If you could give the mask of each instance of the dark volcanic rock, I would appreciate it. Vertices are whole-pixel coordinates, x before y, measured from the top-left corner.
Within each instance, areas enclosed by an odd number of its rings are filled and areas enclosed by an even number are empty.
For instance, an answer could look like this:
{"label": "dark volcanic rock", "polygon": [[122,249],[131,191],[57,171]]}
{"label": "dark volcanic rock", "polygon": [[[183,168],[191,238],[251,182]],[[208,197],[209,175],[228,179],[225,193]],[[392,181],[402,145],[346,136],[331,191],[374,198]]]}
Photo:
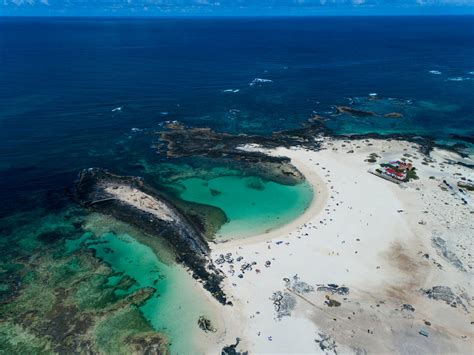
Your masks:
{"label": "dark volcanic rock", "polygon": [[[429,154],[435,145],[465,156],[456,146],[443,146],[435,143],[432,137],[401,133],[385,134],[374,133],[347,135],[336,134],[325,126],[324,122],[313,122],[299,129],[277,132],[269,136],[261,136],[241,134],[237,135],[216,132],[208,128],[189,128],[179,124],[169,125],[167,130],[159,132],[161,140],[166,143],[163,151],[169,156],[204,156],[215,159],[225,159],[225,161],[238,161],[242,167],[256,167],[259,176],[273,178],[274,180],[283,179],[279,182],[285,183],[285,175],[289,175],[291,184],[303,180],[300,173],[294,173],[295,168],[291,165],[289,159],[282,157],[273,157],[257,152],[248,152],[238,148],[247,144],[257,144],[265,148],[288,147],[299,146],[308,149],[317,150],[321,149],[321,141],[316,139],[326,137],[350,140],[369,139],[389,139],[412,142],[419,145],[419,149],[422,154]],[[375,114],[368,111],[360,111],[360,115],[370,115]],[[282,167],[286,167],[291,173],[280,171]]]}
{"label": "dark volcanic rock", "polygon": [[467,136],[455,134],[451,134],[450,136],[454,139],[467,142],[473,144],[474,144],[474,136]]}
{"label": "dark volcanic rock", "polygon": [[[223,276],[213,265],[209,258],[209,247],[203,235],[197,231],[186,217],[182,214],[157,191],[146,185],[140,177],[130,177],[114,175],[106,170],[97,168],[81,170],[77,181],[74,196],[77,202],[86,207],[91,208],[105,214],[109,214],[118,219],[136,226],[149,235],[162,238],[175,252],[177,261],[182,263],[192,270],[193,277],[202,281],[205,288],[213,294],[221,303],[226,304],[226,297],[220,287]],[[142,209],[133,205],[130,201],[118,198],[105,189],[117,189],[121,186],[138,190],[149,198],[159,202],[167,211],[169,218],[162,218],[146,209]]]}
{"label": "dark volcanic rock", "polygon": [[336,284],[327,284],[327,286],[325,285],[316,285],[318,286],[317,289],[318,292],[329,292],[333,294],[344,295],[348,295],[349,293],[349,288],[344,286],[340,286]]}
{"label": "dark volcanic rock", "polygon": [[353,108],[348,106],[336,106],[336,109],[337,113],[342,114],[347,114],[358,117],[365,117],[376,116],[376,113],[371,111],[366,111],[358,109]]}
{"label": "dark volcanic rock", "polygon": [[200,316],[198,320],[198,324],[199,328],[203,330],[205,332],[216,332],[216,330],[212,325],[211,321],[207,318],[204,316]]}
{"label": "dark volcanic rock", "polygon": [[246,351],[238,351],[237,348],[240,342],[240,338],[236,338],[236,343],[225,347],[222,350],[221,355],[248,355],[248,352]]}
{"label": "dark volcanic rock", "polygon": [[244,150],[240,147],[249,144],[257,144],[264,148],[299,146],[311,147],[313,149],[319,149],[319,144],[314,139],[322,130],[321,125],[314,125],[299,130],[275,133],[269,137],[245,135],[234,135],[216,132],[208,128],[190,128],[179,125],[170,125],[166,131],[159,132],[161,140],[167,144],[156,148],[171,157],[181,157],[200,156],[209,158],[216,162],[220,161],[228,167],[234,167],[245,171],[249,174],[259,176],[263,178],[285,184],[294,184],[304,181],[304,177],[291,163],[290,158],[270,156],[261,152]]}

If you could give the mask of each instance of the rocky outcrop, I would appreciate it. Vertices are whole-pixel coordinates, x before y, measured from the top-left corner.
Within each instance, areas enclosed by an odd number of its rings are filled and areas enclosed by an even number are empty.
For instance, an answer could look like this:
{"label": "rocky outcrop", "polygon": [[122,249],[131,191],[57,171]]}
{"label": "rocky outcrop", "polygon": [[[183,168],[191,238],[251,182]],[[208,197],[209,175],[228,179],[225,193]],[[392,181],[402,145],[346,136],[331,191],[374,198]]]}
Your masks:
{"label": "rocky outcrop", "polygon": [[[160,138],[165,144],[157,147],[160,153],[163,153],[170,157],[185,157],[198,156],[212,159],[214,164],[221,162],[226,166],[244,171],[250,175],[255,175],[284,184],[294,184],[304,181],[304,177],[291,163],[290,158],[271,156],[258,151],[242,149],[243,145],[254,144],[267,148],[301,145],[302,141],[293,136],[282,133],[277,133],[270,137],[242,135],[234,135],[216,132],[208,128],[190,128],[177,124],[167,125],[167,130],[159,132]],[[314,142],[314,134],[303,141]]]}
{"label": "rocky outcrop", "polygon": [[86,208],[90,208],[102,213],[111,215],[118,219],[136,226],[149,235],[164,239],[175,253],[177,261],[190,268],[194,278],[202,281],[204,288],[211,292],[215,298],[223,304],[227,303],[225,295],[220,287],[223,276],[213,265],[209,258],[209,247],[203,235],[197,231],[184,215],[180,212],[157,191],[146,185],[142,178],[138,177],[120,176],[113,174],[106,170],[98,168],[92,168],[81,171],[75,186],[74,196],[76,201]]}
{"label": "rocky outcrop", "polygon": [[348,106],[336,106],[336,112],[339,114],[347,114],[358,117],[365,117],[376,116],[376,113],[371,111],[367,111],[353,108]]}
{"label": "rocky outcrop", "polygon": [[422,289],[421,291],[423,295],[431,299],[436,300],[440,300],[445,302],[452,307],[455,308],[459,306],[467,312],[469,311],[459,295],[455,294],[450,287],[446,286],[435,286],[429,289]]}
{"label": "rocky outcrop", "polygon": [[450,250],[447,245],[446,241],[442,238],[438,236],[432,238],[432,245],[443,258],[450,263],[455,267],[461,271],[466,272],[466,270],[462,262],[455,253]]}

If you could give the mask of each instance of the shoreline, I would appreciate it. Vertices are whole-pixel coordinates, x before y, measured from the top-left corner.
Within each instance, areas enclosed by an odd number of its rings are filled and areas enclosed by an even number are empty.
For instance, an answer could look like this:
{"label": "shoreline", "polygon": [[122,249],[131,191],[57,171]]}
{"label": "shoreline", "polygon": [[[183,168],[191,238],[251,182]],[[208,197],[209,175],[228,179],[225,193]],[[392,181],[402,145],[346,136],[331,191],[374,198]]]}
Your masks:
{"label": "shoreline", "polygon": [[[466,158],[436,149],[426,156],[414,142],[377,139],[348,140],[325,138],[319,151],[298,147],[261,150],[271,154],[289,157],[315,190],[320,192],[305,213],[291,222],[268,233],[211,245],[212,260],[230,253],[235,261],[216,266],[225,274],[224,290],[233,303],[231,313],[242,322],[243,333],[235,335],[242,339],[238,350],[254,353],[291,353],[364,352],[387,353],[399,349],[412,353],[464,353],[474,345],[474,340],[470,331],[470,314],[473,310],[471,291],[474,260],[468,252],[473,246],[472,197],[447,188],[445,182],[452,187],[461,177],[474,178],[472,169],[455,162]],[[398,185],[368,173],[368,169],[380,163],[405,158],[415,165],[419,179]],[[377,154],[377,164],[366,160],[373,152]],[[245,149],[261,149],[252,146]]]}
{"label": "shoreline", "polygon": [[220,242],[214,242],[210,243],[211,252],[215,252],[229,247],[247,245],[264,241],[287,234],[296,229],[298,229],[323,210],[328,198],[328,191],[326,185],[319,175],[309,169],[306,163],[297,157],[297,154],[288,154],[292,150],[283,148],[278,148],[269,150],[263,149],[259,150],[274,156],[284,156],[290,158],[293,165],[302,173],[306,180],[305,181],[311,186],[313,193],[313,197],[310,204],[301,215],[291,221],[290,222],[272,229],[265,233],[261,233],[240,238],[230,239]]}

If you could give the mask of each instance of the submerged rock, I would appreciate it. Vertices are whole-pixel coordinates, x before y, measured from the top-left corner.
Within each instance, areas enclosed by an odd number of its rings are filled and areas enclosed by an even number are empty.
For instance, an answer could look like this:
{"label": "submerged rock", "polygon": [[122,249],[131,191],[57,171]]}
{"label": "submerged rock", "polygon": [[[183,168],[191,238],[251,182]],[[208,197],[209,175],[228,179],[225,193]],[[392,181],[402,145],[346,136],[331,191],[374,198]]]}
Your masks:
{"label": "submerged rock", "polygon": [[348,106],[336,106],[336,109],[337,113],[342,114],[348,114],[353,116],[362,117],[366,117],[375,116],[376,114],[375,112],[362,110],[353,108]]}
{"label": "submerged rock", "polygon": [[391,113],[386,113],[384,116],[384,117],[389,118],[402,118],[403,116],[403,114],[398,112],[389,112]]}
{"label": "submerged rock", "polygon": [[450,136],[454,139],[464,141],[469,143],[474,144],[474,137],[472,136],[467,136],[456,134],[450,134]]}
{"label": "submerged rock", "polygon": [[164,337],[151,332],[150,333],[137,336],[130,336],[125,339],[125,342],[128,346],[132,353],[138,354],[157,355],[161,355],[168,354]]}
{"label": "submerged rock", "polygon": [[38,239],[44,243],[48,244],[57,242],[64,238],[64,234],[59,231],[55,230],[54,231],[50,231],[41,233],[38,237]]}

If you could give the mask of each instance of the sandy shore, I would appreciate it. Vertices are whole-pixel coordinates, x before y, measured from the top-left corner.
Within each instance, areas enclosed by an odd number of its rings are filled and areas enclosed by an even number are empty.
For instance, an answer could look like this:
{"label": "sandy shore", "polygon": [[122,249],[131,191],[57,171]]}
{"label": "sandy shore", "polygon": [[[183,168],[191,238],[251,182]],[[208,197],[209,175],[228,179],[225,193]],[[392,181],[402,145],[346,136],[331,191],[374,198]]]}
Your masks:
{"label": "sandy shore", "polygon": [[[313,186],[316,192],[316,199],[304,214],[291,223],[266,234],[213,246],[213,260],[221,254],[232,253],[233,262],[219,265],[226,276],[225,290],[235,305],[222,310],[227,339],[238,337],[242,339],[238,349],[256,353],[454,353],[469,354],[474,346],[472,332],[473,260],[474,210],[471,193],[461,193],[455,185],[461,177],[474,178],[472,169],[455,163],[459,157],[436,149],[429,158],[421,154],[413,143],[370,139],[356,141],[326,140],[322,151],[279,148],[270,154],[288,156]],[[404,157],[412,161],[420,178],[400,186],[370,174],[366,171],[379,165],[365,161],[370,153],[377,153],[379,163]],[[209,354],[218,348],[209,344]]]}
{"label": "sandy shore", "polygon": [[282,150],[278,149],[270,151],[261,149],[257,149],[270,155],[284,155],[292,159],[292,164],[300,170],[304,174],[307,181],[311,186],[315,196],[308,207],[303,214],[289,223],[262,234],[230,240],[220,243],[214,244],[213,249],[214,251],[225,250],[231,247],[246,245],[264,241],[277,237],[285,236],[309,221],[323,210],[328,198],[328,190],[326,184],[315,171],[311,170],[304,160],[299,159],[299,151]]}

